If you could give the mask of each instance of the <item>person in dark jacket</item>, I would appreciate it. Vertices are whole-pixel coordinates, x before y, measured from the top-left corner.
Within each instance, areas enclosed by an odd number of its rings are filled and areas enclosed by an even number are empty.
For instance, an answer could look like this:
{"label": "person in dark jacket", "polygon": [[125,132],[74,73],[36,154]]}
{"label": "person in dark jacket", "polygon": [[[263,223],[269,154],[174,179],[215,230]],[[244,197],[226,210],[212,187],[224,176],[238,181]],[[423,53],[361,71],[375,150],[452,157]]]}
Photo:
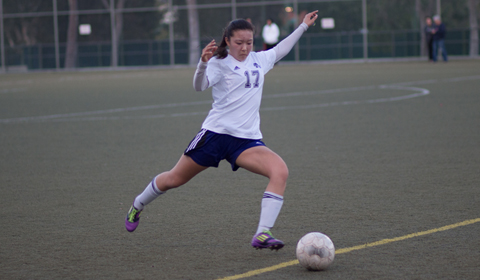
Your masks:
{"label": "person in dark jacket", "polygon": [[434,29],[433,23],[431,17],[427,16],[425,19],[425,27],[424,29],[428,52],[429,60],[432,61],[433,61],[433,33],[432,33]]}
{"label": "person in dark jacket", "polygon": [[433,19],[435,24],[435,28],[432,32],[433,36],[433,61],[436,62],[440,47],[442,50],[442,56],[444,61],[446,62],[448,61],[447,52],[445,46],[445,40],[446,28],[444,23],[442,23],[440,16],[437,15],[433,17]]}

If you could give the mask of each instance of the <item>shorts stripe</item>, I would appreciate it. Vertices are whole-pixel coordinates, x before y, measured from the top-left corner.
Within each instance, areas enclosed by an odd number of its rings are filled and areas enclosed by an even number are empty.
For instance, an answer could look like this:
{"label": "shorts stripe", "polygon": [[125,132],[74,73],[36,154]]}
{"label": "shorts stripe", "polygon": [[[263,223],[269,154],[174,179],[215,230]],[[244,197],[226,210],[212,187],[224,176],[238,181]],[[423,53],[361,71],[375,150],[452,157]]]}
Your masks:
{"label": "shorts stripe", "polygon": [[194,149],[203,137],[207,131],[206,129],[202,129],[196,136],[192,141],[185,152],[186,153]]}

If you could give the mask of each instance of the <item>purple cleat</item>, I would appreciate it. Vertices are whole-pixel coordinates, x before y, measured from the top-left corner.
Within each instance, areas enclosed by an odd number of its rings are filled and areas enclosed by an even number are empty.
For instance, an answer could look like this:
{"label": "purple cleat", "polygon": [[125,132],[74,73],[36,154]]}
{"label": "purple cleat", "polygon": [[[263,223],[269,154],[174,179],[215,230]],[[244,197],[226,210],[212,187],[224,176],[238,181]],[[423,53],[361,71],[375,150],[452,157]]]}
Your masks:
{"label": "purple cleat", "polygon": [[265,231],[263,232],[258,234],[254,236],[251,243],[254,248],[259,249],[268,248],[272,250],[278,250],[284,247],[284,243],[280,240],[274,238],[271,233],[270,231]]}
{"label": "purple cleat", "polygon": [[127,231],[132,232],[136,229],[139,223],[140,215],[142,211],[137,209],[132,205],[127,215],[125,220],[125,224]]}

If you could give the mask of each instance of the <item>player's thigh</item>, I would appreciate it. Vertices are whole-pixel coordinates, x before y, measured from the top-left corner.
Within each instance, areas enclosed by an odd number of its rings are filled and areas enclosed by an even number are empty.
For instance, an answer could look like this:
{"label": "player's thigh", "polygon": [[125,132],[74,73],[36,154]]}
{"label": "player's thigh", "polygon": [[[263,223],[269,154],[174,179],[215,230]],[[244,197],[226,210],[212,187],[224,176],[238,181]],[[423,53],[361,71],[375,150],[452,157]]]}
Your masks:
{"label": "player's thigh", "polygon": [[286,181],[288,174],[288,170],[287,166],[282,158],[277,154],[265,146],[257,146],[248,149],[242,152],[238,157],[236,161],[237,165],[249,171],[265,176],[269,178],[276,177]]}
{"label": "player's thigh", "polygon": [[177,187],[186,183],[199,173],[208,168],[209,167],[202,166],[196,163],[191,157],[184,155],[183,154],[177,163],[171,170],[160,175],[157,180],[158,184],[162,184],[162,180],[166,187]]}

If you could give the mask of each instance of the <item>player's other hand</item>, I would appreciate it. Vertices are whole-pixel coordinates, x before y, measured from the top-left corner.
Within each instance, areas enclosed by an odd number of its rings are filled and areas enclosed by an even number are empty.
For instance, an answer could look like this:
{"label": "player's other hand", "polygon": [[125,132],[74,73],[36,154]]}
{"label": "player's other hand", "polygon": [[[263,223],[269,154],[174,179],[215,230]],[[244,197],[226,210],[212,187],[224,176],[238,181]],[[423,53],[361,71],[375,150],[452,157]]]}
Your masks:
{"label": "player's other hand", "polygon": [[216,43],[215,40],[212,40],[202,51],[201,60],[204,62],[208,62],[213,56],[213,55],[217,49]]}
{"label": "player's other hand", "polygon": [[305,15],[303,22],[307,24],[309,27],[313,25],[318,17],[317,12],[318,14],[318,10],[311,12]]}

